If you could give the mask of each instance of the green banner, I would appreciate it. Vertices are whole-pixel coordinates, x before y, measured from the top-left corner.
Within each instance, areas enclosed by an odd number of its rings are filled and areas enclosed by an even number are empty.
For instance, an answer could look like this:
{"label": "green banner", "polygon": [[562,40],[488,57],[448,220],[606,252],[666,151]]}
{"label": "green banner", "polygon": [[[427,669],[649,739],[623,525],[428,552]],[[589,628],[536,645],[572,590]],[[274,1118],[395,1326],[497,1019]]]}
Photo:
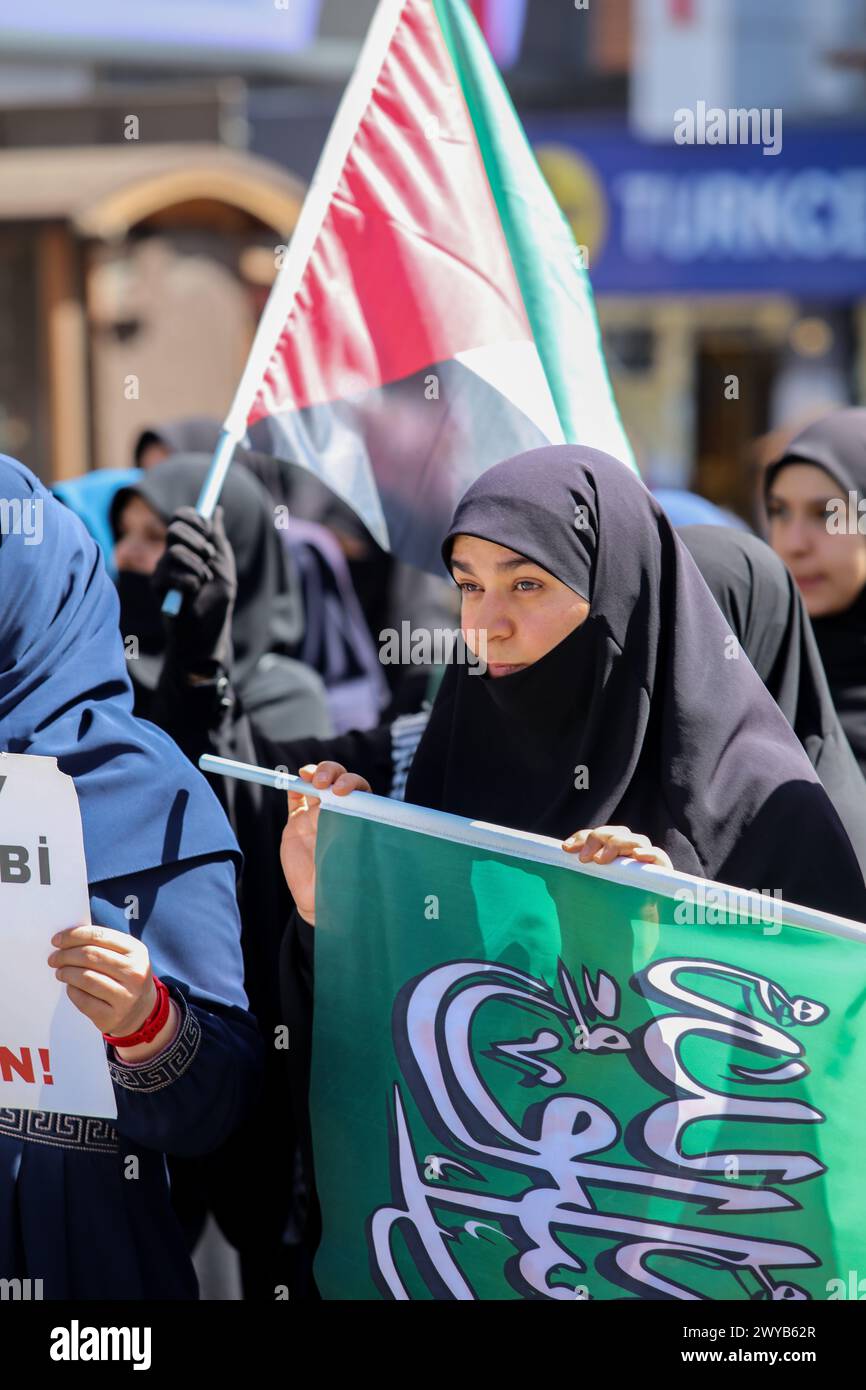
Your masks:
{"label": "green banner", "polygon": [[319,830],[312,1116],[323,1235],[315,1276],[325,1299],[820,1299],[854,1297],[866,1270],[866,1208],[860,1183],[866,1132],[863,1014],[866,1001],[866,930],[765,897],[759,904],[699,880],[629,866],[576,866],[562,851],[524,841],[519,854],[497,849],[497,836],[472,828],[474,843],[323,810]]}

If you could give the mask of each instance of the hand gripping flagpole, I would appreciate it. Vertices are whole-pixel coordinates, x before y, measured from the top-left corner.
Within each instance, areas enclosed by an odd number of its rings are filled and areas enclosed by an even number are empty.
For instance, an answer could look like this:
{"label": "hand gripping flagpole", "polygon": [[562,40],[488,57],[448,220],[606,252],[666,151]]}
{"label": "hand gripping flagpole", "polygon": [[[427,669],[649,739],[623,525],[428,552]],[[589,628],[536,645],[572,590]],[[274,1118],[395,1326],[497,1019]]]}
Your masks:
{"label": "hand gripping flagpole", "polygon": [[[277,335],[273,306],[281,282],[278,276],[260,322],[254,342],[232,404],[226,417],[196,504],[196,511],[207,520],[212,519],[237,445],[245,438],[249,413],[258,390]],[[166,594],[161,611],[168,616],[176,616],[180,610],[183,596],[180,591],[172,589]]]}
{"label": "hand gripping flagpole", "polygon": [[[221,492],[239,437],[223,427],[218,440],[211,463],[198,498],[196,509],[200,515],[209,520],[213,517]],[[170,616],[176,616],[180,610],[183,596],[179,590],[173,589],[166,594],[162,607],[162,612]]]}

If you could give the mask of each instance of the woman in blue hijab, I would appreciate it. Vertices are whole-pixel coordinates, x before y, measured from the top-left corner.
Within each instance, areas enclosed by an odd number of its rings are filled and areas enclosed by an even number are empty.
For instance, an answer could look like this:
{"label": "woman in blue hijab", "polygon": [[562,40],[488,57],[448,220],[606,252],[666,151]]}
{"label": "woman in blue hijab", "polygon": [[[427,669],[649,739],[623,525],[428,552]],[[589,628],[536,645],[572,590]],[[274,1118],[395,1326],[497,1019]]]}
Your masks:
{"label": "woman in blue hijab", "polygon": [[[164,1154],[201,1155],[220,1145],[244,1115],[259,1085],[263,1047],[244,994],[235,880],[239,857],[235,840],[213,793],[166,735],[132,715],[133,699],[118,628],[118,601],[97,549],[82,524],[15,461],[0,455],[0,492],[7,517],[28,516],[32,524],[0,535],[0,747],[9,752],[55,756],[60,770],[73,778],[80,803],[93,923],[106,930],[105,941],[134,958],[140,983],[122,1005],[100,1002],[117,994],[113,982],[95,998],[82,990],[80,945],[65,932],[45,969],[58,969],[73,1002],[107,1035],[137,1036],[155,994],[161,1003],[166,987],[168,1016],[152,1044],[106,1044],[118,1110],[117,1125],[60,1114],[0,1109],[0,1278],[40,1277],[46,1299],[195,1299],[196,1281],[181,1230],[171,1209]],[[138,1158],[138,1180],[127,1180],[131,1156]]]}

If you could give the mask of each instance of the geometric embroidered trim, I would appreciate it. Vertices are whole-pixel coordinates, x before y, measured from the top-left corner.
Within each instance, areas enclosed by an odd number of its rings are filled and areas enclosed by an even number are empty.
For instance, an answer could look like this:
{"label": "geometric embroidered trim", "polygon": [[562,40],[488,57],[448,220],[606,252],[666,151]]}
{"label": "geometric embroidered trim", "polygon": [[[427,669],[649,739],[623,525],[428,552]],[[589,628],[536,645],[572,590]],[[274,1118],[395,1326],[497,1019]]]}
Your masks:
{"label": "geometric embroidered trim", "polygon": [[109,1060],[109,1072],[114,1083],[129,1091],[145,1094],[149,1094],[165,1088],[180,1078],[193,1063],[201,1040],[202,1030],[196,1015],[187,1005],[185,999],[172,993],[172,999],[184,1011],[181,1026],[172,1044],[153,1061],[132,1064]]}
{"label": "geometric embroidered trim", "polygon": [[[27,1111],[0,1107],[0,1135],[52,1146],[93,1153],[116,1154],[120,1148],[117,1128],[108,1119],[43,1111]],[[201,1041],[202,1030],[195,1013],[188,1007],[184,998],[173,993],[172,997],[182,1011],[182,1024],[172,1044],[152,1063],[127,1064],[109,1060],[109,1072],[114,1083],[129,1091],[148,1094],[161,1090],[182,1076],[193,1063]]]}
{"label": "geometric embroidered trim", "polygon": [[108,1119],[39,1111],[24,1111],[0,1107],[0,1134],[58,1147],[111,1154],[118,1152],[118,1132]]}

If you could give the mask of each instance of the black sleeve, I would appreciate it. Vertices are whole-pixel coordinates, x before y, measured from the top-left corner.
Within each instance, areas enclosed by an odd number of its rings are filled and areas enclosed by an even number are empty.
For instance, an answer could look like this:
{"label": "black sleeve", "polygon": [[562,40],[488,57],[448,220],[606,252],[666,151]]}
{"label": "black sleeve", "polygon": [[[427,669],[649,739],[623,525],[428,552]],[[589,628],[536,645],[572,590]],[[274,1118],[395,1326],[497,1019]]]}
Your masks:
{"label": "black sleeve", "polygon": [[233,744],[232,727],[236,713],[236,702],[227,676],[221,668],[215,667],[209,680],[190,685],[185,671],[166,656],[159,682],[148,707],[146,717],[171,736],[191,762],[197,766],[200,754],[209,753],[227,757],[236,756],[231,750]]}
{"label": "black sleeve", "polygon": [[[210,681],[190,686],[183,671],[166,660],[158,687],[146,715],[168,733],[196,766],[201,755],[206,753],[268,767],[284,767],[295,774],[302,765],[331,759],[364,777],[376,794],[389,795],[394,771],[390,723],[368,731],[354,730],[342,735],[275,742],[262,734],[253,720],[246,716],[224,673],[218,670]],[[226,799],[223,777],[208,778],[225,807]]]}
{"label": "black sleeve", "polygon": [[820,782],[793,781],[776,787],[717,876],[720,882],[772,894],[778,891],[785,901],[866,923],[866,885],[851,843],[837,813]]}

